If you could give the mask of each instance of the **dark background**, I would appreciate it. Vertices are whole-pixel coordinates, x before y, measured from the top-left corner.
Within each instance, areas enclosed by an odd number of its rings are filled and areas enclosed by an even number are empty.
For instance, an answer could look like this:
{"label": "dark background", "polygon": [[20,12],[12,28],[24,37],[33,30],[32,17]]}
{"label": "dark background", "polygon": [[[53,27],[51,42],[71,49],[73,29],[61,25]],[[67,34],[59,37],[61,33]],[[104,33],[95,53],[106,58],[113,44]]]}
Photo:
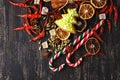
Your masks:
{"label": "dark background", "polygon": [[[42,52],[38,50],[39,44],[38,46],[38,42],[29,43],[29,41],[28,41],[30,37],[27,35],[25,31],[21,32],[12,30],[13,28],[21,26],[23,24],[23,20],[15,15],[26,13],[25,12],[27,11],[24,9],[18,8],[9,4],[7,1],[8,0],[0,0],[0,80],[120,80],[120,19],[117,26],[115,27],[113,24],[112,29],[112,30],[110,34],[107,33],[107,30],[104,31],[104,35],[102,35],[102,37],[105,42],[105,44],[101,44],[101,52],[102,52],[106,55],[102,56],[96,55],[84,59],[84,62],[79,66],[75,68],[74,68],[67,66],[66,65],[65,69],[60,72],[53,73],[48,67],[48,62],[50,58],[47,58],[43,57],[43,53]],[[80,50],[73,56],[74,61],[75,61],[80,57],[79,53],[84,53],[85,51],[83,50],[84,48]],[[61,63],[65,62],[65,57],[66,56],[62,57],[57,61],[55,62],[56,66],[60,65]],[[120,14],[120,0],[114,0],[115,5],[116,4]],[[15,0],[13,1],[18,1],[19,3],[19,0]]]}

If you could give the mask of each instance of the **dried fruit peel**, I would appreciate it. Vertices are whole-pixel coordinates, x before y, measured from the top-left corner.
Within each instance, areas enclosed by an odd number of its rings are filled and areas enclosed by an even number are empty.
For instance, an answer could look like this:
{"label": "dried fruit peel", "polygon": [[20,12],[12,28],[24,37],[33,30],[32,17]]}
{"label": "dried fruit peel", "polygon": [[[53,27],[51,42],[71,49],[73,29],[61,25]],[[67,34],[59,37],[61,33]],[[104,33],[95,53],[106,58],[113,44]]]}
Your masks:
{"label": "dried fruit peel", "polygon": [[67,9],[68,13],[66,14],[62,14],[62,18],[58,20],[55,21],[55,22],[57,25],[58,26],[62,29],[67,31],[71,33],[76,33],[76,31],[73,25],[73,23],[77,23],[77,22],[74,17],[77,16],[78,16],[78,14],[75,8],[73,9]]}

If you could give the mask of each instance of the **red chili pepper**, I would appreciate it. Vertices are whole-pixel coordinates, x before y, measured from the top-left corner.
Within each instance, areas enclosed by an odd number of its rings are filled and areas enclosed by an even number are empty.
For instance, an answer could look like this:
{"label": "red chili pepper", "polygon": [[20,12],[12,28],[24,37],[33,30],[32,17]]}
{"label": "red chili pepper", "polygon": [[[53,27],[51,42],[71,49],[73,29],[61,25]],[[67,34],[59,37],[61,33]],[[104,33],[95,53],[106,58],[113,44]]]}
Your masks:
{"label": "red chili pepper", "polygon": [[53,14],[57,19],[61,19],[63,17],[55,12]]}
{"label": "red chili pepper", "polygon": [[24,4],[25,4],[32,1],[33,0],[25,0]]}
{"label": "red chili pepper", "polygon": [[31,32],[29,28],[30,27],[25,26],[25,29],[29,36],[30,34],[31,36]]}
{"label": "red chili pepper", "polygon": [[32,19],[36,18],[40,18],[42,16],[39,14],[26,14],[22,15],[17,15],[23,18],[32,18]]}
{"label": "red chili pepper", "polygon": [[26,32],[30,35],[32,30],[33,33],[33,27],[31,26],[30,25],[27,18],[25,18],[26,22],[22,27],[13,29],[14,30],[26,30]]}
{"label": "red chili pepper", "polygon": [[58,10],[60,8],[57,8],[53,10],[46,13],[47,14],[52,14]]}
{"label": "red chili pepper", "polygon": [[8,0],[8,2],[15,6],[23,8],[26,8],[28,6],[26,4],[22,3],[15,3],[10,0]]}
{"label": "red chili pepper", "polygon": [[35,12],[36,14],[38,11],[37,7],[34,5],[31,7]]}
{"label": "red chili pepper", "polygon": [[52,11],[47,13],[48,14],[53,14],[57,19],[61,19],[63,17],[57,13],[57,10],[60,8],[56,8],[56,9]]}
{"label": "red chili pepper", "polygon": [[46,27],[48,22],[47,19],[44,23],[43,27]]}
{"label": "red chili pepper", "polygon": [[29,6],[27,9],[29,13],[33,13],[32,12],[30,8]]}
{"label": "red chili pepper", "polygon": [[104,31],[103,27],[101,27],[99,33],[99,35],[102,35]]}
{"label": "red chili pepper", "polygon": [[100,13],[104,13],[108,7],[107,4],[105,7],[100,10]]}
{"label": "red chili pepper", "polygon": [[28,26],[29,27],[26,26],[26,30],[28,34],[32,34],[30,32],[31,30],[34,34],[38,34],[33,30],[34,28],[32,26],[31,27],[27,18],[25,18],[26,22],[26,23]]}
{"label": "red chili pepper", "polygon": [[90,55],[91,54],[87,53],[83,56],[85,57],[89,57]]}
{"label": "red chili pepper", "polygon": [[107,7],[106,11],[105,9],[105,14],[108,15],[109,13],[109,7]]}
{"label": "red chili pepper", "polygon": [[23,26],[21,27],[12,29],[15,30],[24,30],[26,28]]}
{"label": "red chili pepper", "polygon": [[111,24],[110,20],[107,20],[108,27],[108,31],[110,34],[111,28]]}
{"label": "red chili pepper", "polygon": [[43,13],[42,12],[42,1],[40,1],[40,7],[39,14]]}
{"label": "red chili pepper", "polygon": [[104,43],[104,42],[100,36],[94,31],[94,35],[97,39],[103,43]]}
{"label": "red chili pepper", "polygon": [[116,6],[114,5],[113,4],[114,16],[114,22],[116,27],[116,23],[118,22],[118,11]]}
{"label": "red chili pepper", "polygon": [[45,32],[43,30],[40,34],[39,32],[39,35],[35,37],[30,39],[30,42],[36,41],[36,40],[40,39],[45,36]]}
{"label": "red chili pepper", "polygon": [[110,4],[109,13],[111,15],[113,11],[113,2],[114,1],[110,0]]}

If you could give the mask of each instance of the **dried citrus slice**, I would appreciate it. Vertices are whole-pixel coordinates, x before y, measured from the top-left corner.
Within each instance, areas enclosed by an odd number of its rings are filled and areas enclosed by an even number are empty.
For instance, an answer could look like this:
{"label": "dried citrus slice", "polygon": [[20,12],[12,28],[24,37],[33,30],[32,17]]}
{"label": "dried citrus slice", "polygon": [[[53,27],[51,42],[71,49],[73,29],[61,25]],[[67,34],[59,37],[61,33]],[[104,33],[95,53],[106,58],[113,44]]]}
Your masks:
{"label": "dried citrus slice", "polygon": [[93,37],[91,38],[90,38],[86,41],[85,46],[86,51],[91,55],[93,55],[97,54],[100,50],[100,45],[97,39]]}
{"label": "dried citrus slice", "polygon": [[57,28],[56,30],[56,34],[59,39],[61,40],[65,40],[69,38],[70,34],[71,33],[60,28]]}
{"label": "dried citrus slice", "polygon": [[76,17],[76,19],[77,23],[75,24],[73,24],[77,32],[81,32],[86,28],[87,24],[86,20],[81,19],[80,17]]}
{"label": "dried citrus slice", "polygon": [[107,0],[92,0],[90,1],[93,6],[98,9],[103,8],[106,4]]}
{"label": "dried citrus slice", "polygon": [[95,12],[95,11],[91,4],[82,4],[80,5],[79,14],[80,18],[84,19],[88,19],[92,18]]}

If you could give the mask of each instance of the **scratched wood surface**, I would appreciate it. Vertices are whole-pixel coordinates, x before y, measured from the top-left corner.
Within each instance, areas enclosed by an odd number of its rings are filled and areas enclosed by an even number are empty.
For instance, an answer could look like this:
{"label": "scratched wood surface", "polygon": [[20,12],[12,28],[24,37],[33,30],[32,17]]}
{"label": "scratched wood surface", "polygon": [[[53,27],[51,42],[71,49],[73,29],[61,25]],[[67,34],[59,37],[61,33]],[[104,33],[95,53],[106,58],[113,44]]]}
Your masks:
{"label": "scratched wood surface", "polygon": [[[48,62],[50,58],[47,58],[49,59],[43,57],[43,53],[38,50],[38,42],[29,43],[28,40],[31,37],[28,37],[24,31],[22,32],[16,32],[11,29],[14,27],[16,27],[21,25],[22,23],[23,25],[23,20],[22,20],[18,17],[15,15],[21,14],[26,12],[26,10],[15,7],[11,5],[6,1],[8,0],[0,0],[0,80],[120,80],[120,19],[117,27],[113,26],[110,34],[107,33],[107,30],[105,30],[103,37],[102,35],[103,40],[104,38],[105,44],[101,44],[101,51],[106,55],[102,56],[96,55],[97,56],[92,56],[88,58],[85,58],[83,63],[79,66],[75,68],[72,68],[68,66],[64,67],[66,68],[60,72],[56,73],[53,73],[48,67]],[[82,53],[86,53],[85,52],[84,50],[81,50],[85,48],[83,48],[77,52],[73,57],[74,61],[75,61],[81,56],[78,54]],[[59,60],[55,62],[56,67],[57,66],[64,62],[65,62],[65,56],[64,56],[59,59]],[[120,0],[114,0],[115,4],[116,4],[120,14]],[[16,1],[20,1],[18,0],[13,0]]]}

